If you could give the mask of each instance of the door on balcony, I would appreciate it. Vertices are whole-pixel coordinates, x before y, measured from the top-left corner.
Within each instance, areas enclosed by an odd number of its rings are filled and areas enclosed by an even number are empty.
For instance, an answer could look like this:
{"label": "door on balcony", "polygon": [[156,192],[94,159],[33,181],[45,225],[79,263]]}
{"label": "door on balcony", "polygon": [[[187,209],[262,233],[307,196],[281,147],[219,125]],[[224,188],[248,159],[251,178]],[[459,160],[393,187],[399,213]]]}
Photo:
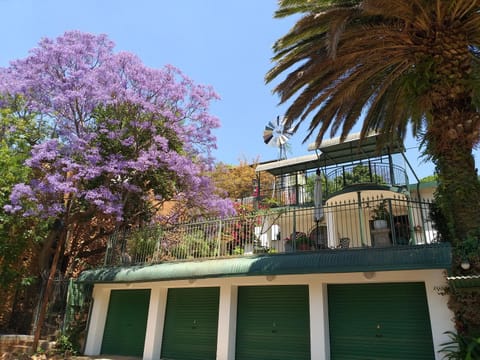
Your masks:
{"label": "door on balcony", "polygon": [[377,284],[328,285],[328,298],[331,359],[355,359],[400,360],[410,359],[423,360],[435,359],[428,307],[424,283],[380,283]]}
{"label": "door on balcony", "polygon": [[150,289],[142,289],[140,290],[111,290],[109,305],[105,326],[101,350],[101,354],[142,357],[143,355],[150,296]]}
{"label": "door on balcony", "polygon": [[167,304],[162,343],[161,358],[180,360],[207,360],[216,358],[219,299],[219,287],[207,287],[205,288],[172,288],[168,290],[167,300]]}
{"label": "door on balcony", "polygon": [[247,286],[238,288],[236,347],[236,360],[287,360],[294,359],[299,360],[310,359],[310,332],[308,287],[303,285],[287,285],[283,286]]}

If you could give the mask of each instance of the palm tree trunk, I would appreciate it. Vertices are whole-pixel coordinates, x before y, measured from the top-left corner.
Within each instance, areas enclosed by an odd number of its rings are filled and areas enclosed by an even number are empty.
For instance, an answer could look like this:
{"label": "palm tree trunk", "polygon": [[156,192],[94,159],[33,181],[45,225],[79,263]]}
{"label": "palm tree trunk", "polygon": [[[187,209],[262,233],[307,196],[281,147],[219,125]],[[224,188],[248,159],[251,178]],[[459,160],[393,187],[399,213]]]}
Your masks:
{"label": "palm tree trunk", "polygon": [[431,126],[426,135],[429,142],[427,150],[436,166],[438,172],[439,184],[436,196],[438,205],[447,220],[449,231],[448,237],[454,245],[459,245],[470,236],[474,236],[480,228],[479,220],[480,216],[480,185],[473,155],[474,138],[471,133],[473,129],[465,129],[478,121],[477,116],[467,113],[456,112],[455,121],[452,121],[452,113],[456,111],[449,109],[448,121],[446,116],[437,120],[435,126]]}

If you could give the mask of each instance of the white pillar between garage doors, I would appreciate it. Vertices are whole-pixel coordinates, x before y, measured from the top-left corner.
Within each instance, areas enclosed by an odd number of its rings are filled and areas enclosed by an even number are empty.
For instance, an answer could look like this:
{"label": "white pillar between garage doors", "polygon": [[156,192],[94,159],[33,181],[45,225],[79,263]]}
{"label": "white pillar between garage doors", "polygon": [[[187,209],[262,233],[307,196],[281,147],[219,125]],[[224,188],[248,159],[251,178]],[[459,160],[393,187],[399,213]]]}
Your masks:
{"label": "white pillar between garage doors", "polygon": [[238,287],[228,284],[220,286],[220,294],[218,320],[217,343],[217,351],[216,360],[235,360],[236,329],[237,302]]}
{"label": "white pillar between garage doors", "polygon": [[108,309],[111,289],[102,288],[95,285],[92,293],[93,305],[90,316],[84,355],[100,355],[104,330]]}
{"label": "white pillar between garage doors", "polygon": [[155,360],[160,359],[165,316],[166,312],[167,298],[168,288],[161,288],[155,287],[151,289],[147,324],[143,356],[143,360]]}
{"label": "white pillar between garage doors", "polygon": [[320,360],[327,360],[330,358],[328,317],[328,302],[326,284],[309,284],[309,300],[310,322],[310,333],[311,359]]}

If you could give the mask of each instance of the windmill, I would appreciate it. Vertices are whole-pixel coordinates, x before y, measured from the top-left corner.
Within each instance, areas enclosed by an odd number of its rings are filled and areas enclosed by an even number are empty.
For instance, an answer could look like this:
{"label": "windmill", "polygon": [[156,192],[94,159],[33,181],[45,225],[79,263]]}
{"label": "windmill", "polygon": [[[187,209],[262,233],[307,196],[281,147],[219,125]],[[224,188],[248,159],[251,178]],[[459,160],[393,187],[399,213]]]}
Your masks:
{"label": "windmill", "polygon": [[[286,129],[285,125],[286,125],[287,118],[278,116],[275,121],[269,121],[264,130],[263,135],[264,144],[279,148],[279,155],[278,160],[283,160],[287,158],[286,154],[287,146],[286,147],[288,141],[294,132],[293,128]],[[289,181],[289,174],[284,174],[280,176],[279,191],[280,201],[285,204],[289,204],[290,200],[288,183]],[[272,192],[272,198],[276,198],[275,194],[277,185],[276,181],[274,181]]]}
{"label": "windmill", "polygon": [[286,152],[286,145],[288,141],[293,134],[294,133],[293,128],[287,129],[286,130],[285,125],[287,118],[285,117],[281,118],[278,115],[275,121],[269,121],[264,130],[263,135],[264,143],[271,146],[278,147],[279,151],[279,160],[287,159]]}

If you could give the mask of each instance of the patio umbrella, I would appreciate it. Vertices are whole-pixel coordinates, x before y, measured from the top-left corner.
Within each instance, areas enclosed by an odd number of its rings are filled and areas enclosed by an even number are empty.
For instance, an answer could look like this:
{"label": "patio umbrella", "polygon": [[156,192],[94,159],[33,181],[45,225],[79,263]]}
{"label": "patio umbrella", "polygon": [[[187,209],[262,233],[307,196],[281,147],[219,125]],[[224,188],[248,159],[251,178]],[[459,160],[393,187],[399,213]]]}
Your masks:
{"label": "patio umbrella", "polygon": [[322,196],[322,188],[320,170],[318,169],[317,168],[316,175],[314,186],[314,207],[315,205],[314,214],[314,218],[316,222],[318,228],[318,223],[323,217]]}

